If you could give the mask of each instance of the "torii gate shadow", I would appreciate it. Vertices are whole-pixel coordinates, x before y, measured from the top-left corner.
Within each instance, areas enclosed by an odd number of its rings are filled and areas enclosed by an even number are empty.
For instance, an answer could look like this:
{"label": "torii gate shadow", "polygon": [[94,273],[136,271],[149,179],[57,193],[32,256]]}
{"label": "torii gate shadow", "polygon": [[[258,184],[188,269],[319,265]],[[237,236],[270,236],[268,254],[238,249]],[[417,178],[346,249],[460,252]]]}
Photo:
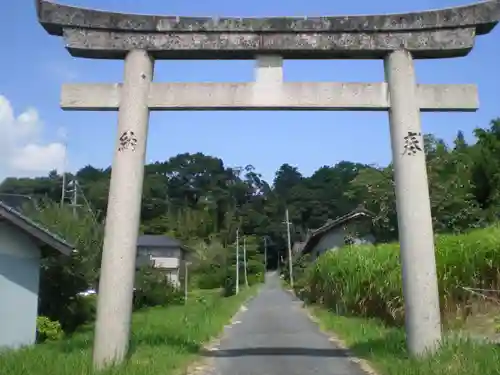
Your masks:
{"label": "torii gate shadow", "polygon": [[314,348],[292,347],[256,347],[254,348],[228,349],[222,350],[202,350],[200,354],[205,357],[210,357],[214,358],[219,357],[232,357],[255,356],[299,356],[322,357],[349,357],[350,355],[347,350],[338,348]]}

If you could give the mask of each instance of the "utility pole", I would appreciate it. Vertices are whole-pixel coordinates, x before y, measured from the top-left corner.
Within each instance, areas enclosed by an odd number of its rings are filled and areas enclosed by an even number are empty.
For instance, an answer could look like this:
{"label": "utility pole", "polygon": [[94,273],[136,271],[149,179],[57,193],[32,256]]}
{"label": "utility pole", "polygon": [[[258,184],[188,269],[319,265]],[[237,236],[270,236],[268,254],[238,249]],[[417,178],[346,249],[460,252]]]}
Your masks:
{"label": "utility pole", "polygon": [[77,201],[78,197],[77,184],[75,179],[73,179],[73,195],[72,202],[73,212],[73,216],[76,217],[76,213]]}
{"label": "utility pole", "polygon": [[63,168],[62,177],[62,184],[61,195],[61,199],[60,203],[61,207],[64,205],[66,189],[66,174],[64,169]]}
{"label": "utility pole", "polygon": [[66,192],[66,177],[67,157],[67,144],[66,135],[65,133],[63,137],[64,139],[64,143],[63,141],[64,149],[64,157],[62,169],[62,181],[61,198],[61,203],[60,201],[61,208],[64,204]]}
{"label": "utility pole", "polygon": [[185,303],[187,303],[188,295],[188,267],[190,264],[190,262],[186,261],[184,261],[184,269],[185,273],[184,278],[184,291]]}
{"label": "utility pole", "polygon": [[237,228],[236,235],[236,283],[235,290],[236,296],[239,292],[239,228]]}
{"label": "utility pole", "polygon": [[293,289],[293,280],[292,261],[291,240],[290,229],[289,212],[287,207],[285,217],[286,215],[286,220],[285,222],[287,226],[287,230],[288,250],[288,254],[289,272],[290,284]]}
{"label": "utility pole", "polygon": [[78,204],[78,193],[79,195],[78,186],[78,182],[74,177],[68,184],[71,188],[70,193],[72,194],[71,199],[71,204],[73,212],[73,216],[76,217],[77,213],[76,209],[80,206],[82,206]]}
{"label": "utility pole", "polygon": [[246,238],[244,235],[243,239],[243,243],[244,261],[244,272],[245,284],[247,288],[249,287],[247,273],[247,260],[246,243]]}

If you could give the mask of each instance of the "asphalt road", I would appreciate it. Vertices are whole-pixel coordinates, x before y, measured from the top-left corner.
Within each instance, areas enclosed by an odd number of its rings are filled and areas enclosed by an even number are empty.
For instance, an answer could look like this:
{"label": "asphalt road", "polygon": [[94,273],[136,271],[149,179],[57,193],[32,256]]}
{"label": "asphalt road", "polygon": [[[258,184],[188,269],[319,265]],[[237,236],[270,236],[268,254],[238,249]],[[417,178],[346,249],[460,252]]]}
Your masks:
{"label": "asphalt road", "polygon": [[328,339],[308,317],[301,307],[301,302],[296,300],[281,288],[278,276],[272,273],[258,295],[248,303],[246,311],[241,311],[235,318],[232,325],[226,329],[217,349],[204,354],[214,358],[212,372],[218,375],[311,375],[315,374],[326,375],[367,375],[356,364],[348,360],[345,351],[333,345]]}

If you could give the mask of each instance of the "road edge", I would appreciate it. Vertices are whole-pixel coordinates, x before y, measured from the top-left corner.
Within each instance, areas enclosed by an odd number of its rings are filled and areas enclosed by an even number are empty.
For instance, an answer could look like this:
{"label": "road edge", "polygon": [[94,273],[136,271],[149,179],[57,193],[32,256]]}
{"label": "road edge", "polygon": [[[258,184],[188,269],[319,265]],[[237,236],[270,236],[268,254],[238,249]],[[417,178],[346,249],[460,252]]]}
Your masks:
{"label": "road edge", "polygon": [[368,375],[382,375],[375,370],[370,362],[362,358],[357,357],[346,344],[343,340],[339,338],[337,334],[329,330],[325,329],[321,322],[314,314],[305,302],[296,295],[295,291],[287,287],[283,287],[283,290],[289,294],[297,301],[303,302],[302,303],[301,307],[308,318],[316,325],[317,325],[321,332],[325,334],[328,338],[328,340],[340,348],[340,349],[345,350],[348,355],[346,359],[359,366],[360,369]]}
{"label": "road edge", "polygon": [[[246,307],[261,291],[264,284],[261,284],[256,287],[256,292],[245,299],[241,304],[239,308],[229,321],[229,323],[224,325],[218,335],[202,345],[202,348],[199,354],[204,351],[211,351],[216,350],[221,341],[224,337],[226,330],[232,326],[242,312],[246,311]],[[214,358],[201,356],[196,359],[185,368],[182,373],[184,375],[215,375]]]}

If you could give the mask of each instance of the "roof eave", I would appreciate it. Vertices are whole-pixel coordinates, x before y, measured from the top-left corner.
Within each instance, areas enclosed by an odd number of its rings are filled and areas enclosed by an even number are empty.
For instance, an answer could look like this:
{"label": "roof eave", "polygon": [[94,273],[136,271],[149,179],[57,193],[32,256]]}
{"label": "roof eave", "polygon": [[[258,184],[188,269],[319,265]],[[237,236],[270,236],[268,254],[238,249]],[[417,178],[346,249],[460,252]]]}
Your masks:
{"label": "roof eave", "polygon": [[306,243],[305,243],[301,253],[303,254],[307,254],[311,252],[314,245],[316,245],[318,236],[320,238],[326,233],[337,228],[350,221],[359,217],[371,218],[375,216],[375,214],[368,210],[363,208],[359,208],[335,220],[327,226],[325,225],[312,232],[309,238]]}
{"label": "roof eave", "polygon": [[373,213],[365,209],[358,209],[345,215],[338,218],[327,225],[322,226],[311,233],[311,238],[325,232],[329,231],[338,227],[352,220],[357,218],[361,215],[367,218],[371,218],[375,216]]}
{"label": "roof eave", "polygon": [[193,248],[183,245],[179,246],[181,247],[181,249],[189,253],[195,253],[195,250]]}
{"label": "roof eave", "polygon": [[9,222],[36,239],[51,248],[58,251],[62,254],[68,256],[75,252],[76,250],[74,246],[58,238],[47,230],[41,227],[30,219],[1,202],[0,203],[0,216]]}

